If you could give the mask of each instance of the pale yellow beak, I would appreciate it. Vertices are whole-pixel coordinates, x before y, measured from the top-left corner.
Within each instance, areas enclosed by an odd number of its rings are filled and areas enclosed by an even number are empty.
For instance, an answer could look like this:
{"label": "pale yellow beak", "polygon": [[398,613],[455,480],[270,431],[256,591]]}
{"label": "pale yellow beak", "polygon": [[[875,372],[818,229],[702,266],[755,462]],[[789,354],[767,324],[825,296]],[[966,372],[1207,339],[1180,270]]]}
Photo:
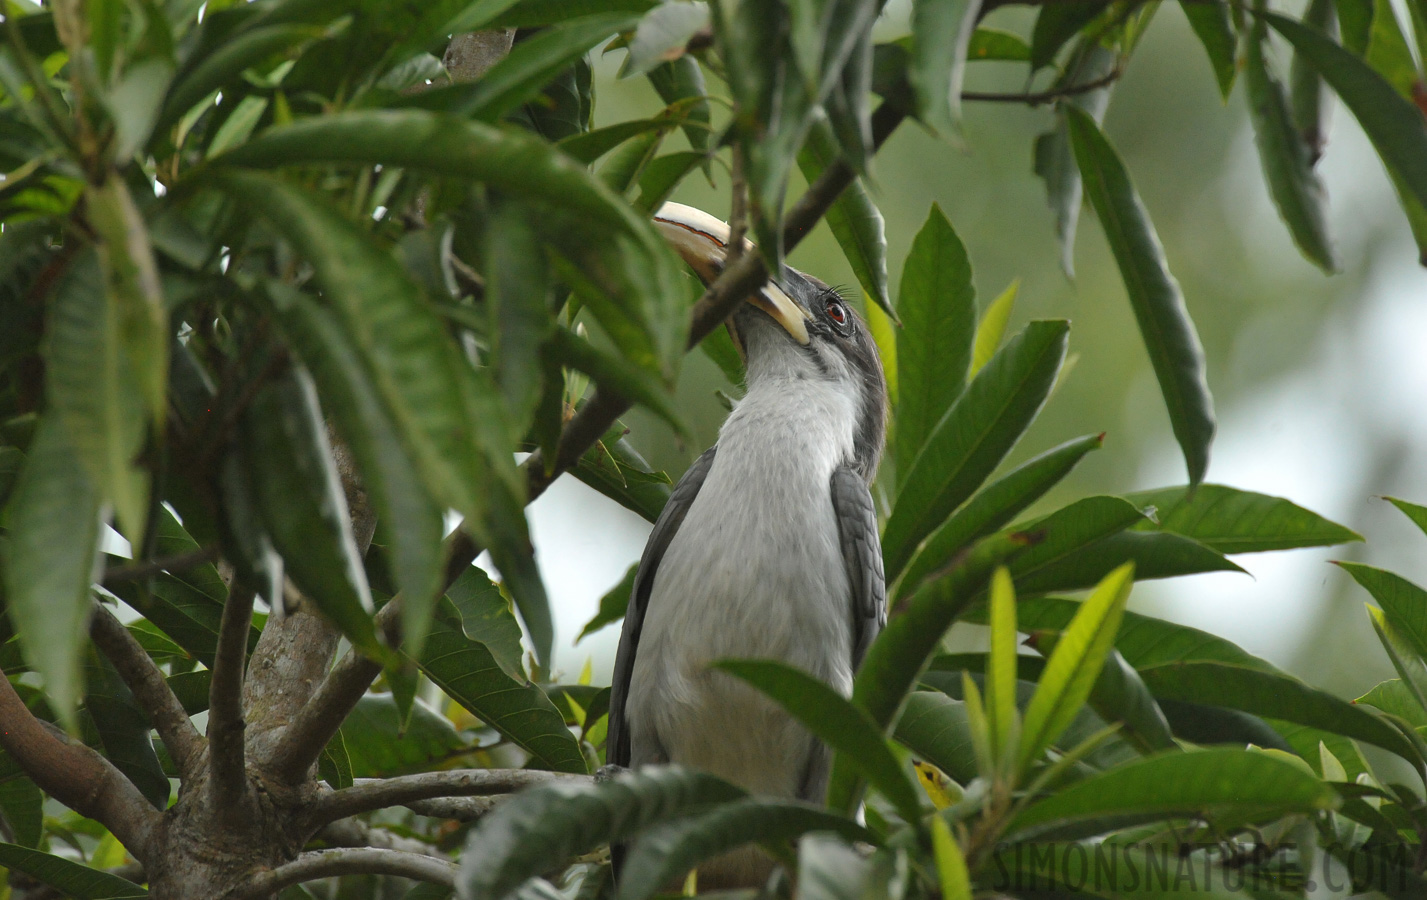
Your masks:
{"label": "pale yellow beak", "polygon": [[[654,216],[655,224],[678,253],[706,284],[712,283],[722,271],[730,235],[728,224],[702,211],[682,204],[666,202]],[[769,281],[761,290],[747,298],[748,302],[762,310],[775,320],[800,344],[807,345],[810,340],[806,324],[812,317],[779,287]],[[745,250],[754,246],[745,240]]]}

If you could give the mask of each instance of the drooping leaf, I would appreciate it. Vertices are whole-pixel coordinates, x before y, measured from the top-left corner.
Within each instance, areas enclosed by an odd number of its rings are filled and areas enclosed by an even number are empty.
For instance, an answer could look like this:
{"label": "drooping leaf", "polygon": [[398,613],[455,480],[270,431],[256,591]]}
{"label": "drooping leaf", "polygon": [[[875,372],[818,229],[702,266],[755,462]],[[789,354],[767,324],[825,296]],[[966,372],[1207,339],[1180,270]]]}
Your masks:
{"label": "drooping leaf", "polygon": [[904,266],[897,305],[904,326],[897,339],[898,395],[893,446],[899,474],[909,477],[915,460],[942,418],[964,390],[971,361],[976,328],[976,306],[971,267],[965,247],[936,203],[932,205],[924,225],[915,237]]}
{"label": "drooping leaf", "polygon": [[[1311,160],[1315,163],[1322,156],[1328,135],[1331,99],[1321,75],[1298,53],[1293,54],[1289,78],[1290,105],[1295,124],[1302,139],[1309,149]],[[1333,0],[1311,0],[1302,18],[1305,23],[1327,34],[1337,34],[1337,19]]]}
{"label": "drooping leaf", "polygon": [[304,45],[321,34],[322,30],[310,24],[279,23],[248,28],[216,45],[211,53],[194,54],[191,65],[185,65],[171,82],[156,122],[156,131],[164,132],[200,101],[238,77],[244,70],[280,53],[295,56]]}
{"label": "drooping leaf", "polygon": [[701,153],[708,153],[712,142],[711,108],[702,71],[697,60],[690,56],[684,56],[648,71],[647,78],[668,108],[680,110],[679,121],[692,149]]}
{"label": "drooping leaf", "polygon": [[[888,293],[886,262],[886,241],[884,219],[861,180],[855,180],[838,197],[826,214],[825,219],[866,296],[895,319]],[[808,182],[813,183],[822,172],[838,159],[839,152],[832,129],[825,119],[819,118],[814,120],[798,158],[800,169]]]}
{"label": "drooping leaf", "polygon": [[1265,54],[1268,31],[1259,19],[1247,43],[1246,82],[1250,114],[1255,131],[1260,159],[1271,196],[1293,239],[1305,257],[1328,274],[1336,270],[1336,262],[1327,229],[1325,189],[1314,168],[1314,153],[1296,128],[1283,85],[1270,70]]}
{"label": "drooping leaf", "polygon": [[662,4],[653,8],[641,18],[627,47],[629,56],[621,75],[645,74],[659,65],[682,57],[686,46],[695,35],[709,27],[709,8],[702,0],[687,3]]}
{"label": "drooping leaf", "polygon": [[91,650],[87,663],[87,687],[84,700],[85,706],[96,727],[105,755],[139,790],[156,809],[166,810],[170,794],[170,784],[156,755],[150,737],[150,724],[147,716],[110,661]]}
{"label": "drooping leaf", "polygon": [[24,777],[14,777],[0,783],[0,810],[13,830],[17,844],[37,851],[44,834],[43,822],[45,795],[34,782]]}
{"label": "drooping leaf", "polygon": [[796,668],[771,660],[722,660],[714,666],[742,679],[773,699],[837,753],[843,756],[911,822],[920,817],[920,807],[915,788],[890,750],[877,724],[862,711],[824,682]]}
{"label": "drooping leaf", "polygon": [[521,630],[511,611],[510,604],[500,590],[479,567],[469,566],[451,585],[446,595],[459,616],[462,633],[470,640],[480,642],[486,648],[505,674],[518,682],[525,682],[526,676],[522,661]]}
{"label": "drooping leaf", "polygon": [[495,900],[506,896],[526,879],[607,842],[620,842],[644,829],[680,815],[742,798],[744,791],[710,775],[671,767],[647,767],[640,771],[623,773],[607,781],[556,782],[523,792],[480,820],[468,839],[457,881],[465,897]]}
{"label": "drooping leaf", "polygon": [[1230,19],[1228,4],[1214,0],[1210,2],[1195,2],[1191,1],[1180,4],[1184,13],[1207,55],[1223,100],[1227,102],[1232,89],[1237,71],[1236,57],[1237,41]]}
{"label": "drooping leaf", "polygon": [[1125,564],[1106,576],[1082,605],[1048,660],[1045,671],[1025,712],[1018,766],[1023,773],[1065,729],[1088,697],[1104,664],[1106,655],[1113,646],[1134,577],[1134,564]]}
{"label": "drooping leaf", "polygon": [[424,769],[466,747],[466,742],[447,720],[419,699],[413,704],[410,721],[405,723],[392,694],[374,694],[362,697],[343,725],[343,736],[352,776],[356,778],[385,776]]}
{"label": "drooping leaf", "polygon": [[255,392],[243,416],[239,434],[248,476],[266,532],[283,558],[286,575],[355,646],[372,658],[381,658],[388,652],[376,634],[372,619],[373,605],[361,558],[352,533],[351,520],[311,376],[302,368],[290,368],[286,373],[270,378]]}
{"label": "drooping leaf", "polygon": [[72,732],[79,726],[74,712],[82,691],[81,654],[87,639],[91,579],[95,571],[101,497],[81,466],[62,421],[50,414],[41,418],[22,471],[7,508],[8,538],[3,545],[6,602],[26,660],[43,678],[47,697],[66,728]]}
{"label": "drooping leaf", "polygon": [[1198,485],[1207,470],[1209,448],[1215,429],[1212,401],[1207,384],[1203,350],[1176,279],[1170,274],[1159,239],[1119,157],[1090,115],[1074,106],[1066,106],[1071,142],[1085,187],[1100,220],[1122,276],[1169,413],[1174,433],[1184,453],[1191,484]]}
{"label": "drooping leaf", "polygon": [[1412,582],[1393,572],[1358,563],[1339,561],[1337,565],[1345,570],[1377,600],[1393,627],[1406,638],[1408,644],[1418,657],[1427,658],[1427,591]]}
{"label": "drooping leaf", "polygon": [[[1380,156],[1418,202],[1427,205],[1427,117],[1394,89],[1391,83],[1374,71],[1363,61],[1319,32],[1275,13],[1261,13],[1266,21],[1289,41],[1301,56],[1320,73],[1358,120]],[[1344,21],[1343,25],[1345,36],[1349,27]]]}
{"label": "drooping leaf", "polygon": [[981,4],[980,0],[915,0],[912,6],[912,48],[907,77],[913,89],[919,117],[931,128],[948,137],[959,133],[961,93],[968,46],[975,28]]}
{"label": "drooping leaf", "polygon": [[895,579],[916,550],[917,545],[969,496],[1004,457],[1038,413],[1049,392],[1065,353],[1069,324],[1062,320],[1035,321],[1004,346],[933,428],[905,478],[882,538],[887,579]]}
{"label": "drooping leaf", "polygon": [[553,333],[553,322],[550,312],[549,268],[538,239],[538,233],[515,204],[496,203],[485,226],[485,302],[490,317],[494,378],[499,387],[515,432],[523,433],[540,399],[543,383],[540,347]]}
{"label": "drooping leaf", "polygon": [[51,409],[65,433],[77,459],[102,500],[113,504],[122,531],[133,541],[141,544],[149,505],[149,475],[135,463],[146,438],[145,395],[125,342],[122,306],[134,298],[124,299],[115,275],[106,278],[96,253],[85,253],[77,258],[56,290],[47,327],[46,387]]}

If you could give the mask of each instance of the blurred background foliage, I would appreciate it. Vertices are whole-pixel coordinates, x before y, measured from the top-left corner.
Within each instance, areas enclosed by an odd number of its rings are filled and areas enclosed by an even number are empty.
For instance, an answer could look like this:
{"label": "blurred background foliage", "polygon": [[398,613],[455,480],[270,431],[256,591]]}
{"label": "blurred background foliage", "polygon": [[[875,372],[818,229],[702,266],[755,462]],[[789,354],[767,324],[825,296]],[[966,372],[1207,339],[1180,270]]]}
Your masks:
{"label": "blurred background foliage", "polygon": [[[1241,558],[1252,577],[1227,572],[1141,584],[1131,608],[1210,630],[1341,696],[1358,696],[1392,672],[1360,607],[1366,597],[1327,559],[1364,559],[1422,581],[1427,562],[1412,545],[1417,530],[1379,496],[1427,500],[1427,425],[1420,412],[1427,389],[1427,279],[1383,167],[1353,117],[1335,101],[1321,172],[1340,270],[1327,278],[1297,251],[1270,200],[1253,141],[1242,77],[1225,104],[1215,89],[1207,59],[1178,4],[1161,8],[1114,91],[1104,123],[1152,217],[1201,336],[1220,423],[1206,480],[1284,496],[1360,532],[1367,544]],[[1053,124],[1053,108],[971,101],[964,108],[964,144],[959,148],[913,124],[898,130],[875,160],[873,195],[886,220],[889,276],[895,297],[902,262],[933,201],[940,205],[968,248],[981,310],[1015,280],[1021,282],[1008,334],[1035,318],[1071,318],[1073,368],[1008,465],[1086,431],[1104,430],[1107,440],[1032,510],[1052,510],[1077,497],[1184,483],[1184,464],[1110,250],[1088,205],[1081,215],[1072,280],[1064,273],[1044,185],[1031,169],[1033,139]],[[605,682],[619,634],[612,626],[569,648],[603,593],[637,558],[649,525],[569,479],[532,507],[536,544],[563,549],[542,561],[558,620],[557,656],[568,670],[593,660],[596,684]],[[682,443],[659,418],[640,408],[627,415],[631,439],[656,467],[677,474],[716,439],[730,385],[706,355],[688,356],[677,393],[692,436]],[[617,77],[624,53],[595,54],[595,127],[649,114],[661,104],[646,79]],[[791,265],[856,292],[856,280],[826,225],[820,225],[789,257]],[[1026,91],[1025,63],[981,61],[967,65],[968,91]],[[715,170],[713,182],[694,174],[672,198],[727,217],[728,174]],[[1011,7],[992,11],[982,25],[1029,35],[1036,11]],[[878,42],[908,34],[909,1],[893,0],[876,28]],[[595,514],[610,525],[596,535],[578,526]],[[1291,55],[1279,39],[1278,63],[1285,72]],[[682,149],[683,136],[671,135],[665,151]]]}

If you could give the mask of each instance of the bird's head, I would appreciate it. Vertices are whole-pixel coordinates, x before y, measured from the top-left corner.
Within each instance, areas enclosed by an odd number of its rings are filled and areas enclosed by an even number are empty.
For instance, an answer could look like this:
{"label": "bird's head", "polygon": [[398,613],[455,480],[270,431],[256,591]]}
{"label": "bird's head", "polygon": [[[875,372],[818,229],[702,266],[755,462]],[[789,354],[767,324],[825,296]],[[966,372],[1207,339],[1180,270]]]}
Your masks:
{"label": "bird's head", "polygon": [[[885,438],[887,409],[886,383],[876,345],[862,319],[839,292],[818,279],[785,265],[780,278],[764,285],[731,315],[726,325],[743,360],[750,392],[761,384],[790,379],[817,379],[832,383],[857,398],[857,426],[854,441],[854,464],[869,482],[875,474]],[[661,206],[654,223],[704,283],[711,284],[722,271],[730,237],[728,225],[712,216],[689,206],[670,202]]]}

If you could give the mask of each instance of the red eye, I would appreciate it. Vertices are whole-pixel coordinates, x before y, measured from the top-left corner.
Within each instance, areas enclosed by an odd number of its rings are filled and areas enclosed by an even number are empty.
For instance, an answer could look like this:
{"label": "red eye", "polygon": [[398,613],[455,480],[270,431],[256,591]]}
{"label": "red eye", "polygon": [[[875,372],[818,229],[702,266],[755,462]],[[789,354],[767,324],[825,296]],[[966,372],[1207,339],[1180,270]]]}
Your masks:
{"label": "red eye", "polygon": [[829,300],[826,305],[826,312],[829,318],[836,324],[841,325],[846,323],[847,319],[847,312],[842,303],[836,300]]}

